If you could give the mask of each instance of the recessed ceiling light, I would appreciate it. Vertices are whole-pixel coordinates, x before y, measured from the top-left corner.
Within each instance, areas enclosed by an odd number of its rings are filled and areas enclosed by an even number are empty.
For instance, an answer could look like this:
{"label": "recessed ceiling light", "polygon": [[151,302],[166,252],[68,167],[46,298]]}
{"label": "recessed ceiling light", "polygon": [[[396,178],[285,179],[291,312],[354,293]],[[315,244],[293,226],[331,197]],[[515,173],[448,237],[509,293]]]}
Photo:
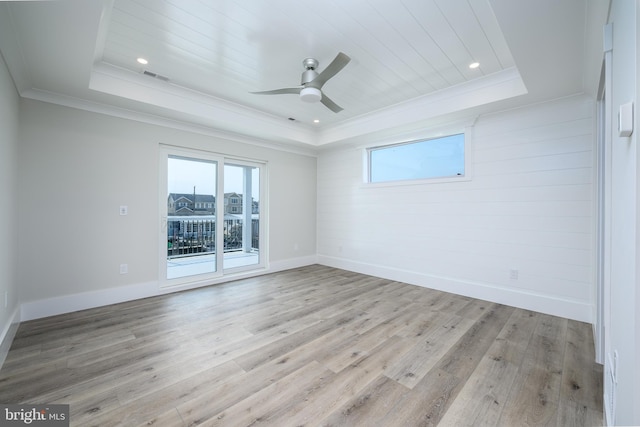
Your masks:
{"label": "recessed ceiling light", "polygon": [[318,123],[321,121],[319,119],[315,119],[314,118],[313,123]]}
{"label": "recessed ceiling light", "polygon": [[144,58],[140,57],[138,59],[137,57],[137,62],[143,65],[147,65],[148,64],[148,60]]}
{"label": "recessed ceiling light", "polygon": [[470,64],[469,63],[469,68],[472,69],[478,68],[480,65],[480,63],[478,62],[474,62]]}

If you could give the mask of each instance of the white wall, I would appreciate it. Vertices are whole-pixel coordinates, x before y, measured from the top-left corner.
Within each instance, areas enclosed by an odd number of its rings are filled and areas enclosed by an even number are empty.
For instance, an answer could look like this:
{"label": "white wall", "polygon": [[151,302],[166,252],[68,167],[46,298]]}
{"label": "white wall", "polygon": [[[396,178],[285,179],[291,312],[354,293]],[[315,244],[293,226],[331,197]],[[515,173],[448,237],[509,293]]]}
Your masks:
{"label": "white wall", "polygon": [[[638,267],[640,260],[639,242],[640,218],[638,191],[640,177],[639,168],[638,131],[640,123],[638,119],[638,72],[640,68],[638,62],[640,8],[637,1],[613,0],[609,20],[613,26],[612,75],[612,92],[610,96],[613,121],[617,120],[619,106],[630,101],[634,101],[635,115],[635,130],[630,138],[619,138],[615,122],[611,140],[611,205],[609,209],[611,227],[610,292],[608,296],[611,309],[609,319],[605,319],[606,338],[605,343],[605,391],[609,397],[615,392],[617,403],[614,413],[616,425],[640,425],[640,278]],[[611,391],[607,379],[613,364],[614,352],[617,352],[617,385]],[[605,401],[605,409],[609,406]]]}
{"label": "white wall", "polygon": [[[109,116],[30,100],[22,100],[20,113],[21,133],[19,149],[19,183],[20,245],[18,262],[24,318],[30,318],[80,308],[77,304],[94,305],[147,295],[158,291],[158,183],[159,143],[174,144],[268,162],[269,260],[272,269],[315,262],[316,158],[312,157]],[[119,205],[128,205],[129,215],[119,216]],[[128,263],[128,274],[119,274],[120,263]]]}
{"label": "white wall", "polygon": [[[318,160],[318,256],[321,263],[584,321],[591,321],[593,300],[592,257],[592,226],[593,100],[579,96],[480,117],[471,130],[473,163],[472,180],[467,182],[379,187],[370,188],[362,184],[363,149],[352,149],[322,153]],[[518,280],[510,279],[510,269],[518,269]]]}
{"label": "white wall", "polygon": [[[19,320],[18,311],[19,302],[17,272],[17,253],[15,245],[18,240],[18,227],[17,168],[18,124],[19,98],[2,56],[0,54],[0,193],[3,201],[0,210],[0,222],[3,226],[2,244],[0,244],[0,367],[5,358]],[[5,307],[5,293],[7,297],[7,303]]]}

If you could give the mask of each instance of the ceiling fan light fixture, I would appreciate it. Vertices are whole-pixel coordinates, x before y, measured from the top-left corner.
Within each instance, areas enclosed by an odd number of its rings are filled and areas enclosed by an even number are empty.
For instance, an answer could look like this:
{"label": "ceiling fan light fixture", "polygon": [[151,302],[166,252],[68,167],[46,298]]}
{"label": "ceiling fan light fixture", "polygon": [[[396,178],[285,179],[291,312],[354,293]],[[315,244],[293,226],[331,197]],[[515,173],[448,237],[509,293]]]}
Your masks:
{"label": "ceiling fan light fixture", "polygon": [[297,94],[303,102],[314,103],[320,102],[334,113],[338,113],[344,109],[338,105],[322,93],[322,88],[325,83],[343,69],[352,60],[346,54],[339,52],[332,62],[320,73],[315,70],[318,64],[317,60],[310,58],[304,59],[303,64],[305,70],[302,75],[300,86],[251,93],[263,95]]}
{"label": "ceiling fan light fixture", "polygon": [[322,94],[320,90],[316,88],[310,87],[306,87],[300,90],[300,97],[302,101],[308,102],[310,103],[315,102],[319,102],[322,98]]}

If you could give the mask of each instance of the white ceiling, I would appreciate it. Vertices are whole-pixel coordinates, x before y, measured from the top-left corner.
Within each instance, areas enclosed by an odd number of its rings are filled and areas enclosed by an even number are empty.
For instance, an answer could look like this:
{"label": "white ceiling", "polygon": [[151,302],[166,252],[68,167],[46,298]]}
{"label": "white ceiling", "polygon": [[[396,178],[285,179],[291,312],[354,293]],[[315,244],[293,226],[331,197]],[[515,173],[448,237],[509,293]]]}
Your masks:
{"label": "white ceiling", "polygon": [[[600,0],[203,0],[65,0],[44,2],[0,2],[0,48],[21,96],[153,122],[168,121],[177,126],[194,126],[239,137],[311,147],[388,138],[491,111],[587,91],[593,83],[585,80],[585,69],[599,47],[588,43],[605,19],[608,1]],[[295,95],[256,95],[249,92],[299,86],[303,59],[309,57],[318,59],[321,72],[342,51],[353,59],[346,67],[326,83],[322,91],[345,110],[335,114],[319,103],[304,103]],[[135,61],[140,56],[150,61],[144,66]],[[469,69],[469,63],[480,62],[479,68]],[[149,77],[144,71],[157,74],[163,78]]]}

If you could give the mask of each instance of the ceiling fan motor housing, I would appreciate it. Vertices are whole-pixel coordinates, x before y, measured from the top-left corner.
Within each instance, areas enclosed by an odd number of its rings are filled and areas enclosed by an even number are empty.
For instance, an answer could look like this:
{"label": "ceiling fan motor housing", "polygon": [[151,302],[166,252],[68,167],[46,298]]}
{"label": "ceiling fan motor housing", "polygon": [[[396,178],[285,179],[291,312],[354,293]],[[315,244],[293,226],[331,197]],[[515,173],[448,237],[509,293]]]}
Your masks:
{"label": "ceiling fan motor housing", "polygon": [[315,71],[318,65],[318,61],[313,58],[306,58],[303,62],[305,70],[302,74],[301,83],[304,87],[300,91],[300,98],[302,101],[311,103],[320,101],[322,98],[322,93],[320,89],[311,85],[307,85],[311,82],[318,76],[318,72]]}
{"label": "ceiling fan motor housing", "polygon": [[312,69],[308,69],[302,73],[301,84],[304,85],[314,80],[318,75],[316,71]]}
{"label": "ceiling fan motor housing", "polygon": [[308,70],[314,70],[318,67],[319,63],[316,59],[312,58],[305,58],[302,63],[303,63],[304,68]]}

